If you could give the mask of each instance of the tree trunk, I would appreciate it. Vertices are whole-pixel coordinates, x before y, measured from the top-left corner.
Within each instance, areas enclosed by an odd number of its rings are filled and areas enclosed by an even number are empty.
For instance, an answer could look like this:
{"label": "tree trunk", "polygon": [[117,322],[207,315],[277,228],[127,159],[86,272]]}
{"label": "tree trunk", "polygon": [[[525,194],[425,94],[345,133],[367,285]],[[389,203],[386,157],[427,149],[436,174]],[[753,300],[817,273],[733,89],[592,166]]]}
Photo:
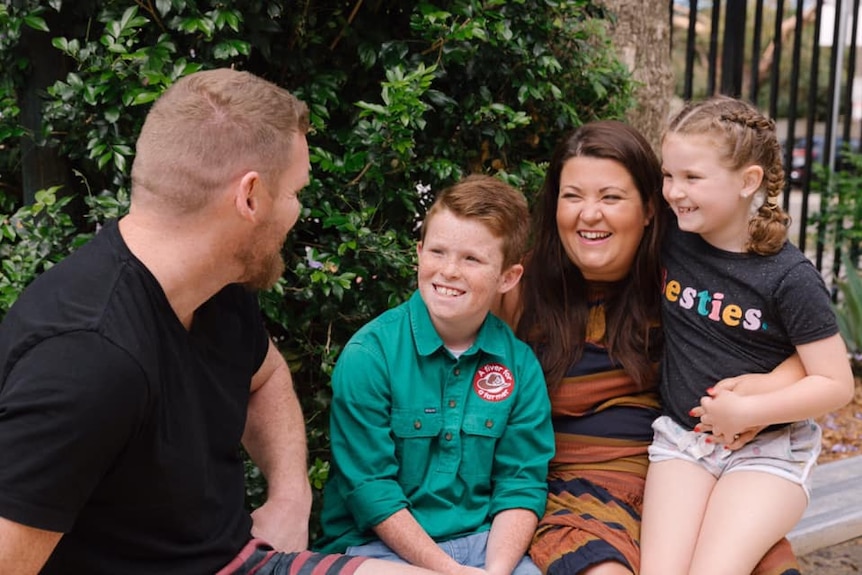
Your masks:
{"label": "tree trunk", "polygon": [[[70,171],[65,159],[55,148],[41,145],[38,141],[42,126],[43,92],[56,81],[65,77],[68,64],[62,53],[52,47],[49,34],[25,27],[21,34],[20,54],[30,62],[25,86],[19,97],[22,125],[29,131],[21,140],[23,200],[25,204],[32,204],[37,191],[58,185],[66,188],[59,193],[68,194],[70,181]],[[55,13],[50,10],[47,15],[48,19],[52,19]]]}
{"label": "tree trunk", "polygon": [[658,153],[661,136],[667,121],[673,92],[673,77],[670,52],[670,4],[665,0],[599,0],[602,4],[617,17],[610,24],[611,39],[616,47],[618,55],[631,72],[637,86],[635,92],[636,105],[627,115],[627,122],[642,132]]}

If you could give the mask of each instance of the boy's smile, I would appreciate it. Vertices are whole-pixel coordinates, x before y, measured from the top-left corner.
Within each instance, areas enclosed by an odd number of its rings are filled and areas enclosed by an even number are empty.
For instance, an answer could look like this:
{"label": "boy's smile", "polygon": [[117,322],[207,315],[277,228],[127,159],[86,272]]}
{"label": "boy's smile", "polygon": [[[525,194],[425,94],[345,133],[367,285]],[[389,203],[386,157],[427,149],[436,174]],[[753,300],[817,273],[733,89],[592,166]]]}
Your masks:
{"label": "boy's smile", "polygon": [[433,284],[436,292],[442,295],[454,296],[453,297],[462,295],[465,293],[464,291],[446,287],[438,284]]}
{"label": "boy's smile", "polygon": [[[418,280],[419,290],[435,328],[448,347],[458,348],[470,345],[497,295],[513,286],[520,276],[520,266],[513,266],[504,272],[502,268],[503,256],[501,238],[495,237],[486,225],[475,219],[458,217],[446,208],[433,215],[426,225],[425,240],[418,245]],[[511,281],[512,271],[517,268],[515,281]]]}

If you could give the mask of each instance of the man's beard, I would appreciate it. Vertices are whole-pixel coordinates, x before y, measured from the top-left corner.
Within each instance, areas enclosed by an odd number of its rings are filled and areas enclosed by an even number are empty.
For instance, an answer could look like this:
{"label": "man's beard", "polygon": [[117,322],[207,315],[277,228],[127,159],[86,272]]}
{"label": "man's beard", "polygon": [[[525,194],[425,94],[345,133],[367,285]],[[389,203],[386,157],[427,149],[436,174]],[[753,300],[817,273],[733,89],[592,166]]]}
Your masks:
{"label": "man's beard", "polygon": [[257,291],[267,290],[274,286],[285,270],[285,264],[280,251],[269,255],[264,258],[253,263],[253,267],[247,270],[247,278],[241,283],[250,290]]}
{"label": "man's beard", "polygon": [[285,264],[282,256],[283,242],[285,238],[267,252],[263,252],[265,246],[273,245],[272,239],[274,227],[268,225],[258,237],[265,238],[261,241],[253,242],[236,251],[236,257],[244,267],[244,274],[240,281],[248,289],[256,291],[266,290],[274,286],[285,270]]}

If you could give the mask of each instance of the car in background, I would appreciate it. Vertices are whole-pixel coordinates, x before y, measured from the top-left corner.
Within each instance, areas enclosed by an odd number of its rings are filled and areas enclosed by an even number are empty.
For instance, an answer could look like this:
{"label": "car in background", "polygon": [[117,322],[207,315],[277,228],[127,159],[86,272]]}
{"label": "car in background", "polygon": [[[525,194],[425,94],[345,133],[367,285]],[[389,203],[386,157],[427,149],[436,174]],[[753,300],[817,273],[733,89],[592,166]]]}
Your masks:
{"label": "car in background", "polygon": [[[806,177],[806,155],[807,137],[800,137],[795,140],[792,150],[789,180],[792,185],[801,185]],[[818,135],[812,137],[811,164],[824,163],[825,137]],[[842,156],[848,151],[843,138],[839,137],[834,140],[835,163],[836,169],[841,169],[846,166]],[[852,137],[849,147],[850,151],[859,153],[860,149],[860,140]]]}

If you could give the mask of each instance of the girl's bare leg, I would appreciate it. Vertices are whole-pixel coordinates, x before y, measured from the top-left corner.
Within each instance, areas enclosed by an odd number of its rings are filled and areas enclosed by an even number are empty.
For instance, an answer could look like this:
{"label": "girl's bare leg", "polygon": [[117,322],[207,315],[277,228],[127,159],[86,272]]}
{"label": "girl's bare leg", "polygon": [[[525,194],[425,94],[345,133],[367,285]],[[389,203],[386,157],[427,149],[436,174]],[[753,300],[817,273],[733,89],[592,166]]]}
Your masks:
{"label": "girl's bare leg", "polygon": [[739,471],[726,474],[720,478],[712,491],[691,565],[691,572],[706,575],[749,575],[764,555],[775,543],[789,532],[802,516],[807,506],[807,498],[802,487],[778,476],[758,471]]}
{"label": "girl's bare leg", "polygon": [[650,464],[647,475],[641,531],[641,575],[689,575],[691,563],[698,540],[698,535],[716,479],[699,465],[683,460],[668,460]]}

